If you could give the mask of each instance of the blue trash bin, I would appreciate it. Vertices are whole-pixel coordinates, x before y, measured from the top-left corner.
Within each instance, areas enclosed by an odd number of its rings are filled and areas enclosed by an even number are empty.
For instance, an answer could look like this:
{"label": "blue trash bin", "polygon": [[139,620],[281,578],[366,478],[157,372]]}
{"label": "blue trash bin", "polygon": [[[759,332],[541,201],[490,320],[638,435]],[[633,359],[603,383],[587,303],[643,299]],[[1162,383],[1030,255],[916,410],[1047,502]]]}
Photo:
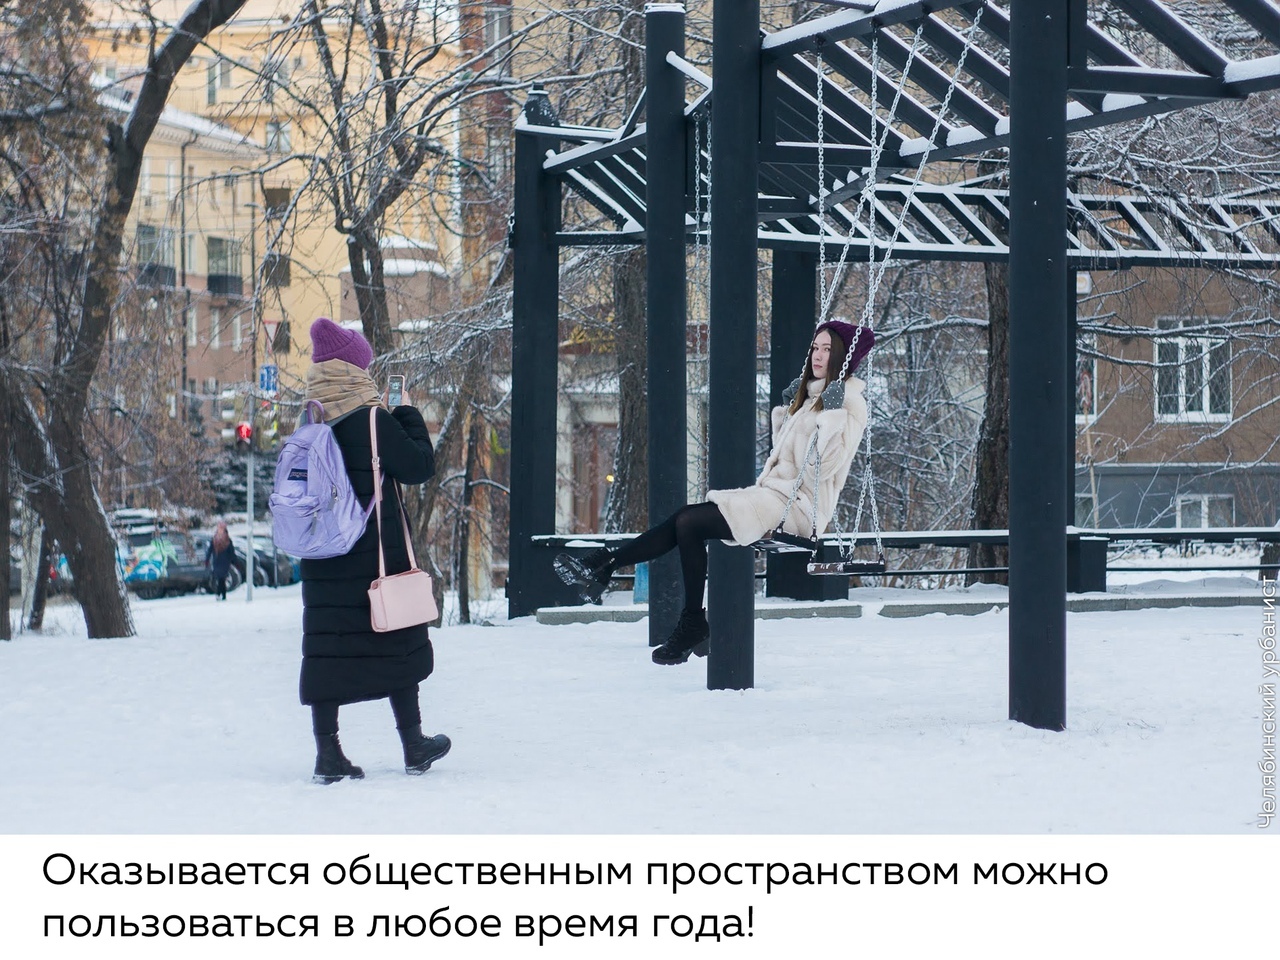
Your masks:
{"label": "blue trash bin", "polygon": [[633,603],[649,603],[649,580],[647,563],[637,563],[635,567],[633,590]]}

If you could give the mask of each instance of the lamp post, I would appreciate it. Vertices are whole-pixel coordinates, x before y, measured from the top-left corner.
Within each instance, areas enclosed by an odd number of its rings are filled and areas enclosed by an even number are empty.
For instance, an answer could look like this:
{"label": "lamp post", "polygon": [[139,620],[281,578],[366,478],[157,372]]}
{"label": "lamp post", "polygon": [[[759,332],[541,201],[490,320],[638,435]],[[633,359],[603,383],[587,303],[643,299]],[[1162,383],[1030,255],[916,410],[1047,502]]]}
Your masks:
{"label": "lamp post", "polygon": [[[250,210],[251,223],[250,228],[251,292],[249,401],[248,419],[252,430],[256,422],[256,403],[255,378],[257,374],[256,347],[258,309],[258,290],[256,248],[256,213],[260,206],[252,201],[243,205]],[[251,602],[253,598],[254,575],[256,555],[254,550],[255,482],[255,450],[252,435],[247,453],[247,545],[246,568],[246,602]]]}

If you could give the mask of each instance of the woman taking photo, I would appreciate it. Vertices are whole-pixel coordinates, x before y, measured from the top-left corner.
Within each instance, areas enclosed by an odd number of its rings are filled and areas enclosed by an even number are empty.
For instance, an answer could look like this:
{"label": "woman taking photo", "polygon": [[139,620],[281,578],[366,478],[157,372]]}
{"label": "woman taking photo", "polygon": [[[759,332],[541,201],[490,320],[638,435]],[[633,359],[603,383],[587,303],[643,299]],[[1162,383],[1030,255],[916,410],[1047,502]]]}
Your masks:
{"label": "woman taking photo", "polygon": [[[872,329],[834,320],[817,326],[803,374],[784,391],[783,404],[772,410],[772,450],[757,481],[751,487],[708,491],[708,502],[683,507],[662,523],[616,550],[600,549],[578,557],[560,553],[554,564],[562,580],[579,588],[585,599],[597,600],[618,568],[654,559],[678,547],[685,598],[684,608],[673,634],[651,654],[655,664],[685,663],[691,652],[704,657],[710,632],[703,607],[706,575],[706,540],[717,539],[746,547],[783,525],[785,532],[804,537],[821,536],[830,520],[867,422],[864,382],[851,376],[875,343]],[[813,528],[815,496],[817,528]],[[814,474],[820,464],[815,490]]]}
{"label": "woman taking photo", "polygon": [[[379,535],[375,511],[354,546],[343,556],[301,561],[304,614],[303,658],[300,681],[301,703],[310,706],[317,749],[314,781],[326,784],[363,777],[363,770],[346,759],[338,739],[338,715],[341,704],[388,698],[403,748],[406,773],[421,774],[451,749],[445,735],[426,737],[422,734],[417,685],[433,672],[433,653],[426,624],[385,632],[373,631],[368,590],[379,574]],[[434,451],[424,421],[416,408],[404,404],[388,412],[382,405],[381,391],[366,370],[374,358],[370,345],[359,332],[344,329],[322,317],[311,326],[312,365],[308,373],[306,399],[322,403],[325,422],[331,426],[354,491],[362,506],[367,507],[375,493],[369,408],[376,408],[377,441],[382,475],[381,542],[389,575],[410,569],[397,484],[422,484],[434,474]]]}

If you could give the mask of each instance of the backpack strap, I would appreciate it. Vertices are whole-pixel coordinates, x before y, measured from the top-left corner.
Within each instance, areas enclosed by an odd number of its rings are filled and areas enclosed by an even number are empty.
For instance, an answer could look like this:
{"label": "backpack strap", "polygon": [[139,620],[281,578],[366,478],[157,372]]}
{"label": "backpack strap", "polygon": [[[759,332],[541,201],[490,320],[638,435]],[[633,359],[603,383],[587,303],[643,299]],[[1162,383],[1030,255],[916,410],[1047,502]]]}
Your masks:
{"label": "backpack strap", "polygon": [[[376,415],[378,406],[370,407],[370,431],[372,455],[372,466],[374,477],[374,505],[377,516],[377,528],[379,563],[379,579],[387,577],[381,530],[382,475],[378,450],[376,423]],[[411,571],[418,568],[410,534],[402,502],[398,506]]]}

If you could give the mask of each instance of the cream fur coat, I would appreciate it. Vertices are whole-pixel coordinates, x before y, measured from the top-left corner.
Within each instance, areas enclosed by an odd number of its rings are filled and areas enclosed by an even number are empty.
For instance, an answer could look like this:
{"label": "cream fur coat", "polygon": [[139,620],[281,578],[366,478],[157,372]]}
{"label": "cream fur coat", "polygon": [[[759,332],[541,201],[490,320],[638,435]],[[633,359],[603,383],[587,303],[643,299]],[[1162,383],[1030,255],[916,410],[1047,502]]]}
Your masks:
{"label": "cream fur coat", "polygon": [[[818,381],[809,383],[809,397],[796,414],[787,419],[785,405],[772,409],[772,450],[756,483],[751,487],[708,491],[708,500],[718,505],[731,530],[734,544],[749,545],[777,528],[815,430],[821,455],[821,470],[817,486],[817,536],[824,532],[830,520],[839,494],[844,486],[869,416],[864,396],[865,382],[852,377],[846,382],[844,403],[840,409],[814,411],[824,382]],[[811,523],[814,489],[814,459],[812,455],[783,529],[799,536],[812,536]]]}

